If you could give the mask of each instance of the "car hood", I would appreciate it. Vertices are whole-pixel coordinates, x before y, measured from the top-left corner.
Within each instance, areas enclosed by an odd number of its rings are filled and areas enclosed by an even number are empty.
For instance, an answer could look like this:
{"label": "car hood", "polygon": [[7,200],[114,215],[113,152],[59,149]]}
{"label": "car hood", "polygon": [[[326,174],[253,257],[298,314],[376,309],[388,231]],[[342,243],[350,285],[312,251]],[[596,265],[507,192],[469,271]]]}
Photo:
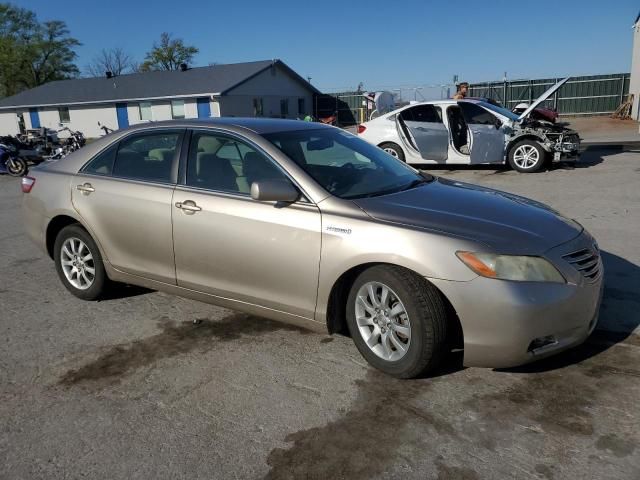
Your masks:
{"label": "car hood", "polygon": [[362,210],[375,219],[436,231],[481,242],[501,253],[510,254],[537,255],[574,238],[582,232],[582,227],[576,222],[562,216],[544,204],[512,194],[465,183],[436,178],[433,182],[406,191],[388,195],[353,200]]}
{"label": "car hood", "polygon": [[532,103],[529,106],[519,117],[519,121],[525,118],[535,109],[543,102],[547,99],[552,95],[569,80],[570,77],[566,77],[558,82],[548,89],[539,97]]}

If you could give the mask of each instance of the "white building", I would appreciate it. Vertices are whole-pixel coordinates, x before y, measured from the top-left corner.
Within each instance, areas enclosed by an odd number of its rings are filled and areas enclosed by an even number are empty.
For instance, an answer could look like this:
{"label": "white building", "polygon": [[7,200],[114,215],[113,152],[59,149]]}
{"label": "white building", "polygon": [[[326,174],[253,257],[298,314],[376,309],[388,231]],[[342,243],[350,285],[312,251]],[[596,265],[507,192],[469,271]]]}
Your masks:
{"label": "white building", "polygon": [[122,128],[141,122],[183,118],[201,118],[227,116],[291,118],[301,118],[312,113],[314,95],[321,93],[280,60],[264,61],[182,69],[177,71],[159,71],[113,76],[55,81],[0,100],[0,135],[14,135],[25,129],[45,127],[57,130],[64,126],[81,131],[88,137],[100,137],[99,123],[113,129]]}

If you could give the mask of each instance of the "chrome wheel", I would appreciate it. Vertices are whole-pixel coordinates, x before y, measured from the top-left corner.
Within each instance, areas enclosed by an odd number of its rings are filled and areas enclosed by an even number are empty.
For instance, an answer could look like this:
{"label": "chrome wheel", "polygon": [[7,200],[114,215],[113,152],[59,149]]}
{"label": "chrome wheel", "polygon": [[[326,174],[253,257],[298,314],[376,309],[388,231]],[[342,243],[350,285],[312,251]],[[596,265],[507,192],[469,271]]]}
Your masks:
{"label": "chrome wheel", "polygon": [[398,152],[394,149],[389,147],[385,147],[383,150],[388,153],[392,156],[396,158],[399,158]]}
{"label": "chrome wheel", "polygon": [[514,150],[513,162],[519,167],[523,169],[528,169],[534,167],[539,162],[540,158],[540,151],[535,147],[531,145],[521,145]]}
{"label": "chrome wheel", "polygon": [[410,347],[411,333],[409,317],[402,302],[395,293],[387,286],[378,282],[367,282],[358,290],[355,303],[355,316],[359,332],[368,347],[379,357],[388,361],[397,361],[404,357]]}
{"label": "chrome wheel", "polygon": [[91,287],[95,279],[95,265],[92,254],[87,245],[80,239],[73,237],[65,240],[60,251],[60,261],[63,273],[70,284],[74,287],[81,290],[85,290]]}

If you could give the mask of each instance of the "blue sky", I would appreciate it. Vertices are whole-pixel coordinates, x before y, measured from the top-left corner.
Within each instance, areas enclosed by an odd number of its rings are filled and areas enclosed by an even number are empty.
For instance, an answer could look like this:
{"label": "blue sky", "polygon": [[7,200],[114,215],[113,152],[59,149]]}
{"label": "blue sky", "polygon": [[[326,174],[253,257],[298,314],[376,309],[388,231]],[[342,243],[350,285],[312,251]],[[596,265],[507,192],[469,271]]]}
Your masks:
{"label": "blue sky", "polygon": [[120,46],[140,60],[163,30],[201,48],[195,64],[206,65],[211,62],[228,63],[275,58],[280,58],[322,90],[331,91],[355,88],[360,81],[368,89],[448,83],[456,73],[461,80],[476,81],[501,79],[505,70],[509,78],[518,78],[625,72],[630,70],[632,33],[631,25],[640,8],[636,0],[584,0],[526,1],[486,0],[471,2],[423,1],[296,1],[282,0],[242,1],[188,1],[162,0],[148,1],[126,0],[81,1],[21,0],[16,4],[35,11],[40,20],[61,19],[66,21],[73,35],[84,44],[78,50],[80,67],[103,48]]}

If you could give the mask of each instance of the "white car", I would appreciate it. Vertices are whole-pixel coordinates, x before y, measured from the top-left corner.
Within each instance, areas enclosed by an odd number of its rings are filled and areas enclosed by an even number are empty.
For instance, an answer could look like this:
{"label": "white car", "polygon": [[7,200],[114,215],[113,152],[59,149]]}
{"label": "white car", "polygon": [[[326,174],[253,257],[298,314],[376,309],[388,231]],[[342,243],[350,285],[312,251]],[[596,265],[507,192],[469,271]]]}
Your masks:
{"label": "white car", "polygon": [[361,138],[381,148],[392,155],[411,164],[468,164],[503,163],[508,161],[512,168],[521,172],[534,172],[540,170],[550,161],[577,157],[580,139],[576,132],[559,125],[530,118],[531,112],[569,79],[565,78],[549,89],[522,113],[518,115],[484,99],[444,100],[410,104],[358,126],[358,133]]}

